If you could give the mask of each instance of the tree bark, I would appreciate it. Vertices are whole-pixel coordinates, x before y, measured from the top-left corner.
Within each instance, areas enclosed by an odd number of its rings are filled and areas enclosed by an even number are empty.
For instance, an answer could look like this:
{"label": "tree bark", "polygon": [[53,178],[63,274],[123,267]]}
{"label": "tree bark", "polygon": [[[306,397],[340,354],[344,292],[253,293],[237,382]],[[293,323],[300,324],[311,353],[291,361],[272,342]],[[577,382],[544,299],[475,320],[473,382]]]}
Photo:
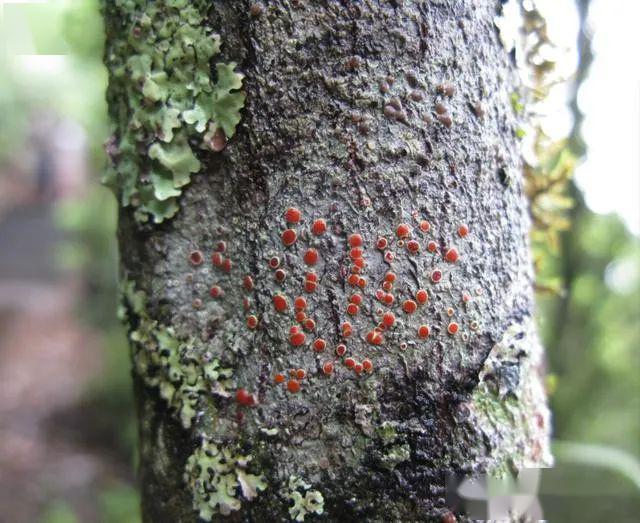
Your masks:
{"label": "tree bark", "polygon": [[[196,2],[205,24],[222,38],[220,61],[237,62],[246,96],[239,126],[222,151],[200,149],[201,136],[188,134],[200,166],[177,198],[179,211],[160,224],[142,223],[130,205],[121,208],[119,231],[126,317],[130,330],[140,428],[140,475],[145,522],[186,522],[204,519],[239,521],[280,521],[324,518],[329,521],[428,521],[451,516],[445,500],[445,473],[504,472],[548,464],[549,419],[542,384],[542,350],[535,333],[527,213],[511,98],[518,86],[515,66],[494,25],[501,2],[490,0],[375,1],[281,0],[256,4],[245,1]],[[146,11],[142,2],[119,0],[106,8],[107,64],[112,73],[108,99],[116,128],[111,147],[117,165],[131,116],[131,96],[115,76],[113,57]],[[140,180],[157,159],[148,158],[153,136],[134,150]],[[306,297],[306,315],[316,327],[296,322],[294,298]],[[395,314],[395,325],[376,332],[385,311]],[[300,222],[286,224],[284,212],[293,207],[302,213]],[[281,235],[289,227],[297,232],[296,242],[285,247]],[[348,368],[347,358],[372,364],[371,371]],[[286,274],[281,283],[269,263],[276,256]],[[316,236],[311,228],[316,219],[326,219],[327,232]],[[353,233],[363,237],[362,256],[348,242]],[[316,248],[320,260],[313,266],[304,261],[307,249]],[[360,258],[367,264],[349,284],[349,275]],[[216,251],[233,266],[211,264],[210,258]],[[388,270],[396,274],[395,282],[380,293]],[[275,310],[275,295],[286,297],[286,311]],[[399,224],[410,225],[409,238],[398,239]],[[423,305],[414,296],[424,288],[430,297]],[[405,301],[417,301],[417,311],[406,313]],[[348,313],[348,303],[360,300],[355,316]],[[313,348],[318,337],[327,342],[323,352]],[[305,378],[290,378],[291,370],[304,369]],[[419,337],[419,326],[429,326],[428,338]],[[387,249],[375,248],[380,237],[387,238]],[[290,380],[301,385],[300,392],[289,392]],[[344,358],[335,353],[338,344],[347,346]],[[344,336],[344,322],[352,324],[352,335]],[[328,361],[335,365],[330,375],[322,370]],[[204,264],[193,258],[195,250],[204,254]],[[273,381],[279,372],[286,376],[283,385]],[[257,329],[247,325],[249,316],[257,318]],[[308,273],[317,274],[316,289],[309,281]],[[221,288],[217,298],[210,295],[212,285]],[[293,325],[305,336],[290,334]]]}

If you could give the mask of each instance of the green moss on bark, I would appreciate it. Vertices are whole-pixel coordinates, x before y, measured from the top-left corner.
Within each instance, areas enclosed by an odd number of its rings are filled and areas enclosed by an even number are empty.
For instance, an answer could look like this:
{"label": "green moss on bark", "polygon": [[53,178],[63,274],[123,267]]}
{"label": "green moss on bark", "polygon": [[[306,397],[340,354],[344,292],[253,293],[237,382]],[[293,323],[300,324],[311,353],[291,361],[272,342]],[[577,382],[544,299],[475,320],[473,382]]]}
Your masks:
{"label": "green moss on bark", "polygon": [[552,465],[552,459],[548,448],[541,446],[539,442],[548,440],[550,426],[549,414],[543,403],[545,394],[538,376],[541,365],[542,351],[536,336],[533,322],[530,318],[522,324],[516,324],[507,329],[502,338],[492,349],[480,373],[480,380],[471,397],[469,425],[493,443],[492,459],[487,469],[493,476],[504,477],[517,470]]}

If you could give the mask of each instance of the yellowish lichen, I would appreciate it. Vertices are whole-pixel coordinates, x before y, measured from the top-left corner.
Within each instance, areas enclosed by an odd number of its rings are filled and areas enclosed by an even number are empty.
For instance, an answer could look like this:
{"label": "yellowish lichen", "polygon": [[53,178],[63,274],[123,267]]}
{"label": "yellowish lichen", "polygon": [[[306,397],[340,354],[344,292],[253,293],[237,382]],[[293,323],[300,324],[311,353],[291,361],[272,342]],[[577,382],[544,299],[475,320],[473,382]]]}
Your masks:
{"label": "yellowish lichen", "polygon": [[289,477],[288,486],[285,492],[285,497],[294,503],[289,509],[289,513],[293,521],[302,522],[307,515],[314,514],[321,515],[324,511],[324,499],[321,493],[317,490],[311,490],[311,485],[303,481],[300,477],[294,475]]}
{"label": "yellowish lichen", "polygon": [[259,491],[265,490],[267,485],[263,476],[249,472],[251,457],[243,455],[238,448],[216,444],[212,441],[204,440],[199,448],[189,457],[185,468],[184,479],[192,493],[194,508],[202,519],[209,521],[217,514],[228,515],[232,512],[241,509],[241,497],[250,501],[257,496]]}
{"label": "yellowish lichen", "polygon": [[186,429],[191,426],[200,402],[212,392],[223,393],[230,387],[231,369],[221,367],[219,361],[206,352],[202,352],[194,339],[180,340],[172,328],[162,325],[148,314],[145,293],[135,289],[135,283],[125,280],[122,286],[123,302],[119,312],[120,318],[128,324],[134,370],[141,379],[149,386],[158,388],[160,395],[178,414],[182,424]]}

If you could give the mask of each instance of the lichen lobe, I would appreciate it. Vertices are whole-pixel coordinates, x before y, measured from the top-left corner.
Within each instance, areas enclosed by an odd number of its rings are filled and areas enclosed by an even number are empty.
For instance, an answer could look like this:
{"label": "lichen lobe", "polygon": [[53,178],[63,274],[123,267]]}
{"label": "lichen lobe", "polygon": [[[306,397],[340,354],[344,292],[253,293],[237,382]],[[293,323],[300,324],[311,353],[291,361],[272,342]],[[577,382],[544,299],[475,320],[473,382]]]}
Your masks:
{"label": "lichen lobe", "polygon": [[192,175],[200,171],[201,163],[196,154],[198,148],[218,151],[235,132],[246,96],[242,90],[243,75],[237,71],[235,63],[217,63],[213,73],[211,63],[221,50],[221,39],[207,24],[207,1],[163,0],[149,4],[141,0],[116,0],[104,4],[108,45],[104,59],[110,72],[108,99],[113,119],[117,124],[107,150],[111,162],[103,181],[115,191],[122,205],[134,207],[137,221],[146,222],[151,216],[156,224],[174,216],[178,210],[178,198]]}

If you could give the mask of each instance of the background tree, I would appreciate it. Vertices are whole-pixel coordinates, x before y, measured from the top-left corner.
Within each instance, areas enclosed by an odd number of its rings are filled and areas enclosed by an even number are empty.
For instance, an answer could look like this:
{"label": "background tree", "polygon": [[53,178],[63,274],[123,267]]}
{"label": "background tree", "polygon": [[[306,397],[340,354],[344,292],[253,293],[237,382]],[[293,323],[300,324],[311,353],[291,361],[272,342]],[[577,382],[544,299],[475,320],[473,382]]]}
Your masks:
{"label": "background tree", "polygon": [[113,166],[108,177],[122,204],[119,230],[124,296],[122,312],[130,328],[139,414],[143,515],[147,521],[189,521],[227,516],[231,520],[302,519],[324,513],[331,520],[407,520],[446,516],[445,473],[503,472],[547,463],[549,422],[541,382],[541,349],[533,326],[532,271],[527,237],[529,225],[517,144],[518,117],[511,104],[517,87],[515,66],[494,25],[499,1],[369,2],[209,2],[116,0],[105,5],[110,113],[116,129],[107,149]]}

